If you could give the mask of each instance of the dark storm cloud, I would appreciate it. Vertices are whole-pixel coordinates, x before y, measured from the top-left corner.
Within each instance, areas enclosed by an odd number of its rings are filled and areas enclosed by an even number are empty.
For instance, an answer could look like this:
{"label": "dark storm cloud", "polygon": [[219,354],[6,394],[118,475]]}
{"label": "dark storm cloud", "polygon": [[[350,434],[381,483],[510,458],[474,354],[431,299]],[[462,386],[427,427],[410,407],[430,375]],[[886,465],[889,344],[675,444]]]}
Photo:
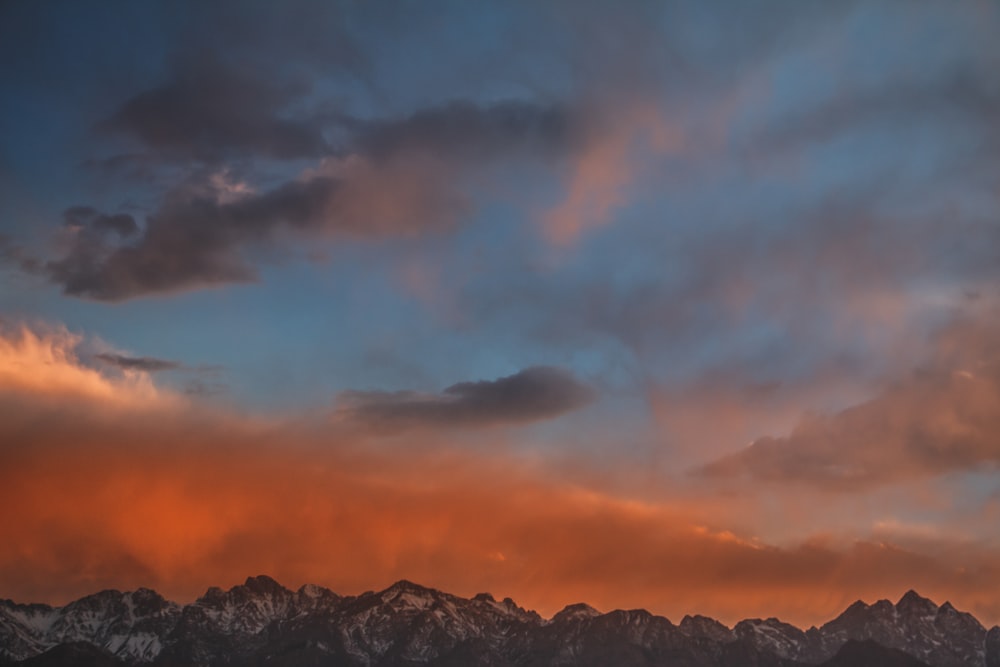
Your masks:
{"label": "dark storm cloud", "polygon": [[107,353],[95,354],[95,359],[107,364],[118,367],[123,370],[135,370],[147,372],[155,372],[171,370],[177,370],[183,368],[182,364],[178,362],[148,357],[135,357],[124,355]]}
{"label": "dark storm cloud", "polygon": [[490,381],[464,382],[450,386],[440,393],[432,394],[409,391],[394,392],[374,391],[348,391],[338,395],[337,416],[346,421],[379,431],[396,431],[410,428],[478,426],[529,422],[551,418],[579,408],[594,400],[594,390],[578,380],[569,372],[558,368],[539,366],[525,369],[515,374]]}
{"label": "dark storm cloud", "polygon": [[760,438],[742,450],[703,467],[699,473],[711,478],[795,482],[849,490],[900,480],[1000,464],[1000,348],[1000,318],[995,311],[985,320],[964,320],[953,325],[936,340],[934,357],[928,364],[897,380],[876,397],[832,415],[807,415],[788,436]]}
{"label": "dark storm cloud", "polygon": [[167,157],[213,161],[229,156],[252,156],[281,159],[318,157],[328,152],[321,121],[315,118],[296,118],[286,115],[285,108],[308,92],[308,86],[293,80],[270,81],[215,61],[211,57],[197,62],[186,61],[167,83],[140,93],[128,99],[100,128],[129,134],[140,140],[147,147]]}

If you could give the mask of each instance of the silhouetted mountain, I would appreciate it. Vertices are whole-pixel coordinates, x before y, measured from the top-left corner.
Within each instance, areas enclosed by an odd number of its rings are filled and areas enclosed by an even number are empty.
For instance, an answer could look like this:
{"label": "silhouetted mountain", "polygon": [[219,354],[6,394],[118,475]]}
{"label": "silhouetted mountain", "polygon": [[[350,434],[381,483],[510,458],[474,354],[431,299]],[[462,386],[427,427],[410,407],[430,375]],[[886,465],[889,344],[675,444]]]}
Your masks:
{"label": "silhouetted mountain", "polygon": [[267,576],[258,576],[226,591],[213,587],[193,603],[181,607],[144,588],[133,592],[103,591],[58,608],[0,601],[0,664],[45,667],[88,664],[97,667],[286,667],[445,667],[456,666],[509,667],[573,666],[660,667],[800,667],[804,665],[910,665],[1000,667],[1000,627],[987,632],[975,618],[946,604],[940,606],[910,591],[896,605],[884,600],[871,605],[857,601],[831,622],[805,631],[774,618],[741,620],[733,629],[705,616],[685,616],[679,625],[643,610],[601,612],[583,603],[568,606],[547,620],[507,598],[499,602],[487,592],[467,599],[401,580],[383,591],[345,597],[311,584],[292,592]]}

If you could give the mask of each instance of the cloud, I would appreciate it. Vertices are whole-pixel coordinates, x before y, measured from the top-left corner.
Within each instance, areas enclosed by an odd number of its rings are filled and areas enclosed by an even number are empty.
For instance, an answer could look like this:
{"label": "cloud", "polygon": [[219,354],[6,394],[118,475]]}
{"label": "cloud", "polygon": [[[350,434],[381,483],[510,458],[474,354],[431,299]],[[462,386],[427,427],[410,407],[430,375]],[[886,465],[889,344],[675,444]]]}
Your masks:
{"label": "cloud", "polygon": [[132,215],[126,214],[103,214],[91,207],[83,206],[74,206],[66,210],[63,215],[66,226],[79,229],[88,228],[93,232],[97,234],[111,233],[123,238],[134,235],[139,229]]}
{"label": "cloud", "polygon": [[933,476],[955,471],[975,470],[1000,464],[1000,350],[1000,319],[994,311],[982,316],[965,317],[953,323],[936,337],[932,357],[922,366],[897,379],[875,397],[834,414],[805,416],[788,436],[760,438],[741,451],[726,456],[702,468],[700,473],[713,478],[747,478],[765,481],[796,482],[849,490],[907,479]]}
{"label": "cloud", "polygon": [[253,156],[277,159],[314,158],[329,153],[320,118],[293,119],[283,115],[283,110],[309,90],[306,86],[294,83],[277,83],[222,64],[212,57],[197,60],[187,59],[177,69],[172,79],[161,86],[144,91],[127,100],[114,114],[100,125],[100,129],[131,135],[162,156],[172,159],[217,161],[228,156]]}
{"label": "cloud", "polygon": [[341,123],[352,132],[351,144],[355,152],[380,161],[405,152],[425,152],[439,157],[471,162],[521,155],[548,158],[565,154],[581,139],[575,126],[580,121],[567,108],[557,105],[543,105],[520,100],[511,100],[485,105],[463,100],[457,100],[442,106],[422,109],[400,120],[372,120],[345,118]]}
{"label": "cloud", "polygon": [[[130,214],[106,214],[88,206],[74,206],[64,211],[66,253],[58,259],[32,262],[68,295],[103,301],[120,301],[152,294],[255,281],[261,254],[295,247],[295,241],[331,237],[369,239],[411,236],[453,229],[472,213],[472,205],[461,189],[466,173],[484,161],[527,155],[560,156],[573,149],[572,122],[563,109],[510,100],[486,106],[463,101],[417,112],[401,120],[365,120],[341,117],[341,125],[350,132],[349,149],[338,156],[328,156],[286,183],[259,191],[245,181],[233,182],[228,167],[193,176],[167,193],[141,229]],[[219,101],[219,133],[207,128],[190,130],[214,151],[232,143],[252,144],[249,130],[227,116],[229,109]],[[186,144],[182,137],[163,137],[163,145],[195,158],[203,147]],[[163,101],[148,104],[155,113],[173,113]],[[183,132],[185,124],[163,119],[170,131]],[[191,93],[199,106],[215,104]],[[11,247],[4,255],[24,264]],[[233,102],[235,109],[254,105]],[[237,138],[224,133],[244,133]]]}
{"label": "cloud", "polygon": [[99,234],[95,226],[109,217],[99,213],[90,218],[86,227],[72,230],[67,254],[44,265],[48,276],[69,295],[104,301],[118,301],[143,296],[229,283],[254,282],[258,274],[250,252],[268,247],[281,248],[290,239],[331,236],[365,239],[407,236],[454,227],[467,205],[445,182],[447,178],[437,163],[406,161],[377,166],[361,158],[333,159],[291,181],[264,192],[236,191],[218,179],[187,184],[169,193],[158,209],[147,218],[145,228],[139,238],[118,239]]}
{"label": "cloud", "polygon": [[0,266],[10,266],[15,268],[22,273],[26,275],[35,275],[44,273],[43,266],[43,262],[15,242],[9,237],[4,234],[0,233]]}
{"label": "cloud", "polygon": [[536,366],[496,380],[460,383],[447,387],[442,393],[432,394],[409,391],[392,392],[376,391],[349,391],[338,394],[336,418],[346,423],[360,425],[378,432],[391,432],[420,427],[441,428],[477,426],[530,422],[554,417],[579,408],[593,400],[595,391],[564,370],[552,367]]}
{"label": "cloud", "polygon": [[680,150],[685,143],[680,128],[671,123],[664,113],[651,104],[638,101],[628,101],[614,108],[613,121],[592,134],[571,161],[563,201],[543,214],[541,222],[546,239],[558,246],[572,245],[584,232],[608,224],[616,210],[629,202],[629,191],[644,163],[641,155],[648,151],[661,155]]}
{"label": "cloud", "polygon": [[32,327],[22,324],[0,326],[0,400],[13,401],[80,401],[97,403],[110,408],[131,409],[159,409],[177,405],[178,399],[169,392],[156,387],[144,369],[134,366],[120,366],[123,373],[117,376],[104,373],[81,363],[79,351],[84,343],[83,337],[69,332],[63,327]]}
{"label": "cloud", "polygon": [[[384,440],[376,447],[307,417],[257,418],[186,402],[161,403],[152,398],[162,394],[147,374],[129,370],[120,378],[85,366],[77,353],[82,340],[54,327],[46,333],[16,326],[0,337],[0,517],[10,549],[0,550],[0,588],[18,601],[64,602],[100,588],[155,587],[172,597],[188,601],[211,585],[228,585],[253,572],[267,571],[290,586],[313,581],[350,595],[405,577],[468,596],[487,589],[550,615],[567,603],[585,600],[600,608],[643,607],[675,617],[691,612],[711,613],[731,623],[746,615],[775,615],[803,624],[826,620],[856,598],[898,597],[907,588],[978,611],[988,623],[1000,614],[989,593],[1000,581],[995,550],[975,543],[955,550],[932,535],[923,551],[873,539],[800,539],[781,547],[731,530],[732,498],[640,500],[574,484],[501,446],[474,450],[448,444],[441,411],[426,421],[438,430],[412,433],[405,443]],[[458,384],[450,394],[479,420],[477,405],[519,406],[524,396],[547,395],[537,387],[563,386],[562,373],[538,369],[492,382]],[[149,388],[138,401],[137,377]]]}
{"label": "cloud", "polygon": [[136,370],[150,373],[169,370],[176,370],[184,367],[178,362],[148,357],[134,357],[125,355],[106,353],[95,354],[95,359],[105,363],[110,364],[124,370]]}

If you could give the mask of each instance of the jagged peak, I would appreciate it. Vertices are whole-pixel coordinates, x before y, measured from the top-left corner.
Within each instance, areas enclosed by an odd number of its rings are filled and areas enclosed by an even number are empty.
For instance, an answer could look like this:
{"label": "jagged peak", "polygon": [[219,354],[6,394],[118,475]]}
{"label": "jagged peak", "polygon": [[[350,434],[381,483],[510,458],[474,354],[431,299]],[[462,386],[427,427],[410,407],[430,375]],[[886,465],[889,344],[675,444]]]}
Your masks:
{"label": "jagged peak", "polygon": [[835,618],[825,623],[822,627],[827,628],[836,628],[866,617],[875,608],[861,600],[857,600],[850,605]]}
{"label": "jagged peak", "polygon": [[714,627],[720,627],[730,631],[729,626],[714,618],[700,614],[684,615],[681,621],[679,627],[687,627],[699,625],[710,625]]}
{"label": "jagged peak", "polygon": [[757,618],[746,619],[739,622],[733,629],[737,635],[745,634],[749,632],[755,632],[757,628],[764,627],[786,632],[805,634],[802,629],[792,624],[782,621],[776,617],[769,617],[765,619]]}
{"label": "jagged peak", "polygon": [[847,607],[844,613],[858,611],[868,610],[870,607],[867,603],[859,599]]}
{"label": "jagged peak", "polygon": [[735,638],[735,634],[731,628],[714,618],[698,614],[692,615],[685,615],[680,622],[678,629],[683,633],[692,637],[705,637],[721,641],[729,641]]}
{"label": "jagged peak", "polygon": [[487,592],[483,592],[475,595],[472,599],[473,601],[493,603],[497,603],[493,595]]}
{"label": "jagged peak", "polygon": [[938,607],[933,601],[920,595],[914,590],[910,588],[895,605],[898,611],[916,611],[929,614],[937,611]]}
{"label": "jagged peak", "polygon": [[406,579],[400,579],[387,588],[384,592],[406,592],[423,594],[436,592],[434,590]]}
{"label": "jagged peak", "polygon": [[298,589],[297,593],[299,596],[314,599],[329,597],[339,598],[340,596],[329,589],[315,584],[304,584]]}
{"label": "jagged peak", "polygon": [[111,604],[122,601],[126,594],[119,590],[115,589],[106,589],[80,598],[67,604],[64,608],[68,610],[79,609],[84,609],[96,606],[101,606]]}
{"label": "jagged peak", "polygon": [[292,594],[292,592],[284,587],[274,579],[266,575],[249,576],[242,585],[236,585],[225,591],[217,586],[209,587],[204,595],[197,599],[195,604],[202,604],[206,603],[217,604],[224,600],[246,595],[257,597],[265,596],[272,597]]}
{"label": "jagged peak", "polygon": [[131,592],[132,597],[149,597],[162,598],[163,596],[155,590],[147,587],[140,587]]}
{"label": "jagged peak", "polygon": [[246,581],[244,582],[243,587],[255,593],[262,594],[289,593],[290,591],[284,587],[274,579],[267,575],[262,574],[260,575],[247,577]]}
{"label": "jagged peak", "polygon": [[52,611],[57,608],[51,605],[43,603],[19,603],[7,598],[0,598],[0,605],[12,609],[25,609],[38,612],[45,612]]}
{"label": "jagged peak", "polygon": [[585,618],[592,618],[601,615],[601,612],[586,603],[574,603],[566,606],[552,617],[552,622],[558,622],[572,619]]}
{"label": "jagged peak", "polygon": [[202,596],[195,601],[199,602],[217,599],[226,594],[220,586],[210,586]]}
{"label": "jagged peak", "polygon": [[437,596],[441,595],[439,591],[415,583],[403,578],[376,595],[385,603],[401,603],[422,608],[432,603]]}

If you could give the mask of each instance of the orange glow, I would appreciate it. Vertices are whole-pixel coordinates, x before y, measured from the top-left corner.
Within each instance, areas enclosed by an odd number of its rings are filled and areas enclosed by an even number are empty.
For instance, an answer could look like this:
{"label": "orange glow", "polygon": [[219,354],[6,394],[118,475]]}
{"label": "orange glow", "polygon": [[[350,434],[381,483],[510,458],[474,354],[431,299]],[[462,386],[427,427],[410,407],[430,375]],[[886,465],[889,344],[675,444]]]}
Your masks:
{"label": "orange glow", "polygon": [[[403,577],[465,596],[489,590],[549,616],[566,604],[584,600],[601,609],[642,606],[677,621],[685,613],[708,613],[730,623],[748,616],[778,616],[801,625],[825,621],[855,599],[897,598],[907,587],[976,612],[985,623],[999,619],[1000,609],[988,592],[1000,582],[996,552],[965,549],[962,563],[910,552],[889,542],[810,540],[779,547],[744,534],[735,523],[740,509],[722,497],[696,501],[678,497],[646,502],[572,484],[518,458],[505,446],[455,448],[433,433],[397,440],[359,440],[332,435],[329,423],[251,420],[226,413],[208,414],[175,403],[168,409],[122,410],[120,401],[94,402],[89,392],[19,396],[9,371],[0,399],[0,526],[6,545],[0,552],[0,596],[26,601],[64,602],[102,588],[153,587],[180,601],[191,600],[210,585],[231,586],[250,574],[268,573],[289,587],[312,581],[346,594],[379,588]],[[114,381],[29,336],[26,343],[5,343],[28,361],[52,355],[49,371],[87,379],[84,387],[117,387]]]}

